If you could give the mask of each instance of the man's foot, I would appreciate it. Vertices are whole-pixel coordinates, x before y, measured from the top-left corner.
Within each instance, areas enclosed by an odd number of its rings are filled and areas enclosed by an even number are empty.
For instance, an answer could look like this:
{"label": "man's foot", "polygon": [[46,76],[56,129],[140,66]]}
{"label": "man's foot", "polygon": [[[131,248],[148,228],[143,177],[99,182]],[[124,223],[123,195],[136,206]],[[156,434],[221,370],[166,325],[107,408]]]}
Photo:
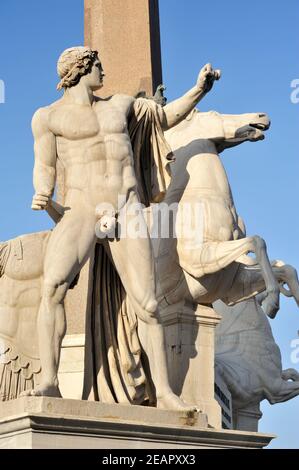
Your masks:
{"label": "man's foot", "polygon": [[170,410],[180,411],[191,412],[200,412],[199,408],[197,406],[193,405],[189,405],[182,401],[178,396],[171,392],[168,393],[168,394],[163,397],[157,399],[157,408],[161,409]]}
{"label": "man's foot", "polygon": [[36,389],[27,390],[21,393],[20,396],[45,396],[49,397],[62,398],[59,388],[57,385],[49,384],[42,384],[35,388]]}

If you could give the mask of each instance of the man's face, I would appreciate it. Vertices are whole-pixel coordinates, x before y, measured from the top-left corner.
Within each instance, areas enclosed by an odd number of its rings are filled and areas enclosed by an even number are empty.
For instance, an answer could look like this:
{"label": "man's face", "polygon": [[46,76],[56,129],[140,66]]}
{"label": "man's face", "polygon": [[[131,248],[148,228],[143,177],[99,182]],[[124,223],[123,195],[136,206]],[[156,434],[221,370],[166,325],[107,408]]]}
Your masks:
{"label": "man's face", "polygon": [[96,59],[92,67],[91,71],[88,75],[87,74],[88,84],[92,90],[97,90],[103,87],[103,78],[105,75],[103,71],[102,65],[99,59]]}

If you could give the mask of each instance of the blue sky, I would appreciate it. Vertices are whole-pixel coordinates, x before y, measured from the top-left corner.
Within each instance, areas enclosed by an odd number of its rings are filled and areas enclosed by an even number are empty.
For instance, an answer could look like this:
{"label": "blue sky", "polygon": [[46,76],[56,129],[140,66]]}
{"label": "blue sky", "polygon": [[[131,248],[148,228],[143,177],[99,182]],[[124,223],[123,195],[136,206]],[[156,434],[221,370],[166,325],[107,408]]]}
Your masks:
{"label": "blue sky", "polygon": [[[167,87],[166,94],[169,100],[179,96],[194,84],[201,66],[209,61],[223,72],[222,78],[200,105],[202,111],[213,109],[223,113],[266,112],[271,116],[272,125],[265,141],[252,144],[245,144],[222,154],[232,187],[238,211],[246,222],[248,234],[259,234],[266,239],[270,257],[281,259],[299,267],[298,243],[299,239],[298,206],[298,134],[299,106],[291,103],[291,80],[299,78],[298,55],[298,32],[299,10],[298,0],[283,2],[251,0],[250,4],[235,0],[206,2],[197,0],[160,0],[160,16],[164,83]],[[33,154],[30,121],[35,109],[57,99],[56,84],[56,60],[64,48],[83,43],[83,0],[30,0],[26,2],[19,0],[1,0],[0,13],[0,79],[5,82],[6,102],[0,105],[0,172],[1,176],[0,199],[1,226],[0,239],[5,240],[20,234],[44,229],[50,226],[47,215],[31,212]],[[260,426],[261,431],[279,435],[272,447],[299,447],[298,421],[299,417],[299,397],[288,403],[274,406],[263,404],[264,417]],[[282,299],[280,312],[272,325],[276,339],[282,350],[284,367],[295,367],[291,362],[291,341],[296,338],[299,327],[299,313],[293,299]]]}

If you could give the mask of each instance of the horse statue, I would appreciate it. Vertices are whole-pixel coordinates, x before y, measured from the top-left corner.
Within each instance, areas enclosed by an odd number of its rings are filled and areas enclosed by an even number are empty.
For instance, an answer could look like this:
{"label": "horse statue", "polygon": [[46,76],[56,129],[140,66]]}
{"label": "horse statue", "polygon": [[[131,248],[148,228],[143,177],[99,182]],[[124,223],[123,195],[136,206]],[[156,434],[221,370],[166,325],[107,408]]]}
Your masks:
{"label": "horse statue", "polygon": [[[0,402],[17,398],[21,393],[31,389],[39,383],[41,372],[37,332],[37,320],[39,307],[41,299],[41,289],[43,273],[44,255],[51,231],[44,231],[19,236],[13,239],[0,243]],[[47,211],[54,222],[58,222],[62,215],[64,209],[52,200]],[[74,287],[78,278],[76,278],[71,286]]]}
{"label": "horse statue", "polygon": [[239,303],[230,307],[219,301],[214,304],[214,308],[222,317],[221,321],[216,328],[215,361],[216,374],[224,381],[230,392],[232,397],[233,427],[237,429],[252,431],[258,431],[258,421],[262,415],[260,411],[260,402],[265,399],[271,404],[281,403],[299,395],[299,372],[292,368],[283,370],[280,350],[274,339],[269,321],[261,307],[261,303],[264,293],[254,298]]}
{"label": "horse statue", "polygon": [[40,365],[36,329],[37,315],[41,298],[41,285],[43,270],[43,255],[50,232],[40,232],[21,236],[0,244],[0,369],[0,400],[4,401],[16,398],[24,391],[31,388],[34,383],[38,383],[38,379],[40,375]]}
{"label": "horse statue", "polygon": [[[289,291],[299,306],[299,286],[297,274],[294,268],[280,263],[270,263],[267,253],[265,242],[258,236],[246,236],[244,223],[237,213],[228,179],[219,155],[223,150],[245,142],[262,140],[271,123],[265,113],[233,115],[224,115],[213,111],[204,113],[195,110],[183,121],[164,134],[174,154],[175,160],[171,167],[172,178],[162,205],[175,208],[173,215],[175,233],[170,236],[152,238],[159,281],[157,288],[157,294],[161,316],[181,303],[210,305],[219,299],[229,306],[250,298],[265,290],[263,309],[269,317],[274,318],[279,308],[279,293],[286,290],[282,285],[287,284]],[[152,223],[152,232],[156,231],[157,224],[169,226],[170,214],[157,206],[153,208]],[[192,224],[187,234],[181,229]],[[248,256],[249,252],[255,253],[255,258]]]}

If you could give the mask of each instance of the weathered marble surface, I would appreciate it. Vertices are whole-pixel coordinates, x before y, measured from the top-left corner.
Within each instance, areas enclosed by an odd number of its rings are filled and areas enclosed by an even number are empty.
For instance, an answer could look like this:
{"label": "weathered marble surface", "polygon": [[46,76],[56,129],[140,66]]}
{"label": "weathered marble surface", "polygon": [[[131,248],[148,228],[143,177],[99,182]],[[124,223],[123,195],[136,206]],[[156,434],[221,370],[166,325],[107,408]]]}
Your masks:
{"label": "weathered marble surface", "polygon": [[[202,69],[195,87],[177,101],[163,107],[147,100],[137,100],[121,94],[107,100],[96,99],[92,92],[102,86],[104,73],[96,52],[86,48],[72,48],[61,55],[57,68],[61,79],[58,87],[65,89],[64,98],[38,111],[33,120],[36,160],[34,172],[35,195],[31,207],[36,210],[46,209],[57,224],[52,232],[27,235],[1,245],[1,274],[3,315],[0,322],[0,335],[3,339],[2,355],[1,398],[6,401],[22,393],[40,395],[60,395],[57,377],[61,344],[65,331],[63,303],[67,290],[75,284],[80,269],[96,247],[87,331],[83,397],[111,403],[156,404],[161,407],[184,409],[185,405],[170,389],[167,376],[168,367],[171,388],[184,400],[195,404],[208,415],[209,425],[221,428],[220,408],[214,397],[214,330],[220,319],[210,306],[220,298],[229,305],[264,292],[262,308],[272,318],[279,309],[279,292],[285,282],[289,288],[288,295],[299,301],[299,287],[296,270],[281,263],[269,263],[265,242],[258,237],[246,237],[244,225],[235,208],[230,186],[219,156],[220,151],[248,141],[262,140],[270,122],[266,114],[222,115],[216,112],[202,113],[192,109],[221,76],[208,65]],[[158,281],[155,292],[151,249],[148,234],[143,241],[113,238],[110,233],[119,225],[121,210],[138,200],[135,185],[142,201],[149,205],[152,192],[158,202],[166,192],[164,201],[153,208],[150,230],[155,231],[156,216],[161,207],[177,204],[175,216],[175,236],[152,238]],[[234,380],[241,380],[244,393],[238,395],[229,380],[230,358],[224,350],[222,376],[233,396],[234,409],[258,415],[257,407],[261,398],[240,373]],[[283,372],[278,358],[276,366],[277,384],[267,396],[272,402],[290,398],[298,393],[296,383],[290,384],[284,379],[298,380],[294,371]],[[142,138],[148,132],[140,128],[140,115],[155,123],[149,162],[159,169],[147,174],[142,161],[147,156]],[[57,204],[51,198],[55,186],[56,148],[65,168],[64,206]],[[71,367],[73,350],[65,345],[64,359]],[[122,191],[132,194],[121,208],[117,199]],[[129,132],[121,123],[132,112],[136,119],[129,122]],[[111,203],[113,211],[99,210],[98,202]],[[184,213],[186,206],[192,211],[190,232],[180,232],[190,221],[190,212]],[[95,226],[108,238],[104,242],[96,238]],[[168,169],[167,154],[172,150],[176,158]],[[169,210],[162,214],[162,225],[169,222]],[[248,347],[252,354],[255,348],[253,335]],[[132,147],[128,142],[128,134],[132,139],[135,162],[134,172]],[[263,327],[261,337],[269,337],[269,329]],[[78,387],[82,377],[81,364],[77,373]],[[256,369],[255,381],[260,380],[261,367]],[[145,174],[150,177],[146,184],[139,184]],[[128,161],[123,165],[123,144]],[[107,189],[99,197],[99,184]],[[255,252],[256,260],[247,256],[248,251]],[[60,376],[66,379],[67,370],[63,369]],[[270,340],[277,359],[279,353]],[[85,177],[82,178],[83,155]],[[169,144],[163,139],[162,128]],[[158,317],[156,295],[159,307]]]}
{"label": "weathered marble surface", "polygon": [[136,448],[177,449],[218,448],[261,448],[267,446],[274,436],[269,434],[216,430],[208,428],[205,414],[169,411],[137,406],[110,405],[85,401],[58,399],[46,397],[23,397],[23,398],[5,403],[0,403],[0,448],[12,449],[21,448],[41,448],[46,449],[61,448],[76,449],[80,448],[93,449],[132,449]]}
{"label": "weathered marble surface", "polygon": [[[202,356],[199,357],[200,339],[204,330],[200,334],[195,322],[190,320],[192,315],[196,319],[196,305],[197,297],[189,297],[193,292],[187,282],[180,285],[179,289],[173,290],[178,302],[171,305],[167,297],[168,305],[164,305],[163,299],[160,303],[161,318],[165,328],[169,371],[171,384],[175,391],[187,401],[194,402],[209,414],[210,423],[216,427],[220,426],[219,406],[214,403],[213,392],[214,377],[212,364],[214,360],[213,337],[211,337],[210,346],[205,342],[205,364],[210,364],[209,372],[206,368],[201,368]],[[19,312],[23,307],[24,299],[18,295],[17,289],[13,289],[13,298],[9,301],[16,306],[13,310],[6,311],[2,318],[3,332],[4,337],[8,325],[14,324],[16,329],[23,331],[30,318],[31,337],[36,339],[30,342],[31,347],[35,346],[35,354],[30,354],[36,363],[35,380],[38,385],[40,378],[40,368],[38,359],[36,335],[32,333],[36,324],[42,276],[43,255],[50,234],[42,233],[41,234],[27,235],[3,245],[2,250],[2,283],[6,297],[10,292],[7,282],[13,285],[16,275],[21,290],[35,289],[37,297],[31,297],[34,301],[27,317],[19,317]],[[200,127],[195,121],[196,126],[191,127],[191,136],[199,132],[202,137],[206,135],[221,148],[236,144],[235,133],[239,144],[248,138],[248,130],[244,131],[244,122],[258,122],[260,118],[258,115],[222,116],[216,113],[202,113],[200,117]],[[158,268],[159,277],[158,292],[161,297],[164,289],[163,279],[173,282],[174,274],[177,270],[180,276],[190,276],[180,265],[181,256],[190,255],[184,245],[185,240],[179,240],[176,251],[170,249],[171,241],[157,238],[152,240]],[[189,173],[193,176],[188,155],[184,159],[182,155],[172,166],[172,182],[166,194],[165,203],[172,203],[174,194],[176,198],[180,192],[184,191],[190,203],[190,195],[198,196],[197,179],[193,189],[191,177],[185,187],[186,177],[182,168],[186,168],[185,173]],[[288,281],[292,293],[297,291],[296,274],[290,267],[276,266],[276,273],[279,280]],[[33,386],[33,380],[30,370],[31,365],[26,363],[26,375],[30,380],[23,382],[23,388],[11,394],[9,398],[13,398],[21,392]],[[49,212],[57,222],[61,215],[59,206],[55,205]],[[262,134],[260,130],[255,134],[256,128],[252,126],[251,138],[255,139]],[[14,333],[12,329],[8,336],[12,339],[12,344],[18,344],[18,338],[14,339]],[[179,373],[174,372],[174,356],[180,366]],[[82,365],[77,373],[78,384],[82,382]],[[18,362],[27,361],[21,349],[21,353],[17,358]],[[195,366],[199,369],[200,384],[195,379]],[[164,266],[169,267],[172,276],[165,276]],[[68,389],[66,384],[67,376],[63,369],[64,390]],[[12,368],[10,358],[5,361],[5,368]],[[198,255],[193,244],[190,256]],[[182,358],[186,352],[188,356],[186,366],[182,366],[185,362]],[[261,291],[264,285],[259,277],[258,286]],[[135,345],[139,345],[139,339],[135,331]],[[188,130],[193,117],[185,122]],[[24,368],[16,369],[14,365],[14,373],[22,372]],[[22,380],[9,382],[21,386]],[[187,351],[182,350],[181,344],[188,346]],[[26,266],[26,260],[30,260],[30,270]],[[11,316],[12,322],[7,322],[7,314]],[[7,399],[8,395],[2,391],[2,397]],[[229,133],[225,135],[224,128],[229,128]],[[36,266],[32,266],[32,259],[36,260]],[[26,272],[25,278],[20,277],[21,273]],[[77,391],[75,395],[79,398],[81,392]],[[233,132],[232,122],[236,126]],[[186,318],[185,327],[181,328],[184,322]],[[10,269],[10,265],[14,266],[14,270]],[[109,402],[109,398],[101,397]],[[179,297],[183,294],[184,301]],[[10,303],[4,298],[5,304]],[[196,359],[193,365],[193,355]],[[197,145],[194,138],[193,145]],[[251,289],[257,287],[249,285]],[[10,355],[6,352],[6,359]],[[4,387],[5,380],[1,382]],[[199,117],[195,112],[195,118]],[[219,133],[222,128],[223,134]],[[17,298],[19,303],[15,304]],[[261,121],[265,119],[263,115]],[[265,329],[262,334],[266,334]],[[118,342],[121,337],[117,337]],[[239,131],[240,127],[243,131]]]}

